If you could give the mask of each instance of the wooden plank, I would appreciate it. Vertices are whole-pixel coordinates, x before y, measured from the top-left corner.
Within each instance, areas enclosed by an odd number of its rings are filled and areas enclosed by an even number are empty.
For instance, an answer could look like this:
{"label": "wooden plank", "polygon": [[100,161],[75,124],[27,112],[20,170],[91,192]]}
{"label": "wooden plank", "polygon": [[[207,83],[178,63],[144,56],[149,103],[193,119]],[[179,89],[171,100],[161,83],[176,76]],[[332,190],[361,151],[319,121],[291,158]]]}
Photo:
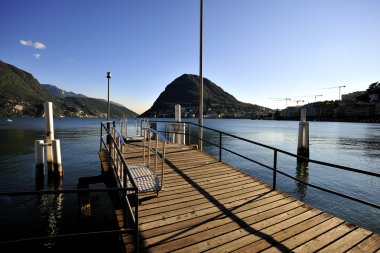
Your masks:
{"label": "wooden plank", "polygon": [[190,220],[194,224],[202,223],[206,220],[218,219],[222,219],[228,216],[228,214],[238,217],[248,217],[258,213],[267,211],[272,209],[273,205],[284,206],[284,208],[295,208],[297,205],[287,199],[278,199],[274,198],[274,201],[270,201],[273,199],[266,199],[252,203],[247,206],[237,206],[241,208],[229,209],[225,206],[215,207],[210,206],[208,208],[195,211],[188,213],[178,214],[168,217],[163,216],[162,218],[154,220],[153,224],[152,222],[142,223],[142,227],[149,229],[150,228],[155,228],[155,226],[159,226],[171,224],[175,225],[173,229],[184,227],[184,222]]}
{"label": "wooden plank", "polygon": [[[320,213],[314,211],[309,208],[304,206],[299,207],[291,210],[261,221],[251,223],[246,227],[239,226],[238,229],[228,231],[228,232],[216,237],[210,238],[212,239],[202,241],[198,243],[185,248],[181,248],[178,252],[197,252],[205,250],[212,252],[219,252],[224,251],[228,252],[232,251],[241,246],[242,238],[247,239],[254,240],[258,240],[264,237],[268,236],[267,232],[262,232],[270,226],[273,230],[277,224],[278,230],[279,228],[283,229],[295,223],[298,223],[305,219],[319,215]],[[230,243],[228,246],[225,244],[229,242],[235,242],[235,243]]]}
{"label": "wooden plank", "polygon": [[[258,182],[256,182],[252,181],[235,182],[230,184],[230,188],[226,189],[225,184],[223,188],[223,186],[217,186],[208,188],[208,194],[213,195],[219,195],[230,192],[233,193],[237,191],[240,192],[243,190],[249,191],[249,188],[256,189],[264,188],[264,186]],[[189,192],[182,192],[180,196],[178,195],[166,195],[149,203],[149,208],[156,204],[161,205],[165,203],[169,204],[173,204],[201,198],[200,192],[202,189],[197,188],[193,188],[193,190]],[[146,207],[147,205],[143,206]],[[167,201],[170,200],[170,202]]]}
{"label": "wooden plank", "polygon": [[[167,194],[163,194],[163,192],[160,192],[160,198],[156,198],[151,201],[149,201],[149,204],[160,202],[164,202],[169,200],[171,201],[175,199],[180,199],[184,197],[194,196],[199,195],[199,192],[197,188],[192,186],[192,187],[187,188],[175,191],[165,192]],[[225,184],[228,183],[230,187],[234,187],[236,186],[238,187],[246,183],[256,188],[257,186],[264,187],[259,183],[254,182],[253,184],[251,180],[244,180],[240,181],[235,181],[231,182],[229,181],[225,181],[222,183],[217,183],[209,185],[209,191],[217,192],[226,189]]]}
{"label": "wooden plank", "polygon": [[253,199],[256,204],[260,201],[261,205],[274,202],[286,198],[282,195],[273,193],[268,193],[270,194],[266,195],[261,194],[257,195],[253,198],[252,197],[240,199],[236,198],[229,199],[232,201],[224,201],[220,203],[220,206],[216,206],[211,203],[206,203],[194,206],[187,207],[185,208],[175,209],[171,211],[165,212],[161,212],[157,213],[155,212],[148,214],[144,213],[139,217],[144,217],[144,221],[149,222],[154,220],[165,219],[170,217],[174,217],[183,214],[195,214],[199,215],[200,212],[206,210],[211,213],[212,210],[219,211],[225,209],[233,209],[231,208],[242,210],[245,208],[250,208],[249,204]]}
{"label": "wooden plank", "polygon": [[249,229],[249,223],[256,222],[264,220],[269,219],[277,214],[286,212],[297,207],[299,207],[299,203],[292,202],[292,204],[282,205],[281,208],[274,208],[270,209],[260,208],[260,207],[255,210],[249,210],[246,212],[235,214],[228,213],[228,215],[222,216],[224,219],[220,221],[221,225],[216,227],[213,229],[208,229],[208,223],[212,220],[220,220],[219,216],[215,216],[211,219],[205,220],[199,223],[196,223],[198,227],[202,226],[205,228],[202,231],[190,236],[182,237],[178,239],[169,241],[164,241],[157,245],[151,245],[150,249],[154,252],[166,252],[179,249],[190,246],[197,243],[207,239],[208,240],[232,230],[240,228],[241,226],[245,226],[252,234],[255,229]]}
{"label": "wooden plank", "polygon": [[336,240],[337,240],[357,227],[350,226],[346,223],[344,223],[340,224],[340,225],[325,233],[320,235],[304,244],[292,250],[293,252],[297,252],[301,253],[306,252],[315,252]]}
{"label": "wooden plank", "polygon": [[[141,212],[145,212],[146,210],[150,209],[153,211],[150,213],[155,213],[160,212],[162,213],[167,212],[173,210],[177,210],[183,208],[189,208],[193,206],[195,206],[206,203],[212,204],[216,203],[203,196],[199,195],[197,195],[197,199],[191,198],[191,202],[187,201],[178,201],[175,203],[167,202],[169,203],[163,203],[161,207],[159,204],[157,206],[155,202],[153,208],[151,204],[147,204],[144,206],[140,208]],[[217,201],[220,203],[225,203],[225,201],[230,201],[234,199],[238,196],[240,195],[244,197],[256,196],[252,192],[242,193],[238,191],[234,192],[228,192],[219,196],[218,195]],[[264,194],[269,192],[270,191],[266,188],[262,186],[257,186],[257,194]]]}
{"label": "wooden plank", "polygon": [[380,235],[376,234],[374,234],[372,235],[359,243],[352,248],[347,251],[347,253],[360,253],[375,252],[379,252],[380,250]]}
{"label": "wooden plank", "polygon": [[[281,237],[278,239],[274,238],[279,243],[270,245],[266,250],[262,251],[267,253],[272,252],[283,252],[284,248],[291,250],[299,246],[321,234],[322,234],[343,223],[343,221],[337,218],[331,218],[331,216],[324,213],[323,215],[327,218],[322,222],[317,225],[310,227],[305,231],[301,232],[301,234],[299,230],[292,231],[294,230],[288,230],[286,237],[282,233],[277,236]],[[289,239],[283,240],[281,239],[285,237]]]}
{"label": "wooden plank", "polygon": [[201,199],[205,201],[211,201],[214,199],[220,199],[241,194],[244,189],[248,191],[253,189],[257,190],[265,188],[268,192],[269,189],[262,185],[256,182],[252,181],[251,183],[243,185],[237,186],[232,187],[229,189],[216,190],[212,192],[212,195],[206,191],[204,194],[205,190],[203,188],[198,190],[199,194],[196,195],[173,199],[169,203],[168,201],[163,203],[156,202],[150,203],[146,202],[142,205],[141,210],[144,210],[154,208],[161,208],[165,206],[170,206],[175,204],[186,203],[189,205],[189,201],[193,201]]}
{"label": "wooden plank", "polygon": [[230,251],[234,251],[234,250],[251,252],[252,251],[259,251],[255,249],[260,245],[262,249],[264,245],[263,241],[267,243],[274,243],[275,241],[272,237],[277,234],[281,234],[281,231],[285,231],[298,225],[302,226],[308,222],[310,227],[310,218],[320,217],[318,220],[312,220],[313,222],[320,221],[321,211],[315,210],[308,206],[304,206],[306,212],[303,212],[295,216],[290,216],[277,223],[272,222],[271,220],[265,221],[267,222],[267,226],[256,234],[247,234],[233,240],[222,243],[217,247],[209,251],[212,252],[219,252],[223,250]]}
{"label": "wooden plank", "polygon": [[359,243],[366,238],[373,234],[372,232],[361,228],[358,228],[353,230],[338,240],[337,240],[320,250],[319,252],[344,252],[349,249],[354,245],[358,244]]}
{"label": "wooden plank", "polygon": [[[193,220],[190,222],[197,222],[198,219],[200,219],[200,222],[204,222],[204,220],[208,220],[208,219],[217,217],[218,219],[223,218],[226,214],[227,213],[231,215],[233,214],[229,212],[226,212],[221,215],[216,215],[212,214],[212,217],[207,217],[207,219],[203,216],[199,218],[193,216],[196,216],[191,214],[185,215],[180,215],[173,217],[168,218],[166,219],[156,220],[155,222],[151,223],[144,223],[140,225],[143,230],[166,225],[171,224],[176,224],[180,221]],[[245,211],[244,215],[248,216],[260,212],[273,208],[273,206],[282,206],[291,205],[298,206],[299,204],[300,203],[291,202],[287,199],[282,199],[280,200],[274,202],[276,203],[272,203],[269,205],[265,205],[265,204],[254,209]]]}
{"label": "wooden plank", "polygon": [[[159,227],[143,231],[142,233],[144,238],[155,237],[154,241],[159,237],[164,238],[173,234],[181,232],[181,235],[184,235],[183,231],[186,231],[191,226],[191,232],[211,229],[233,221],[233,220],[222,212],[222,210],[216,211],[210,207],[193,212],[188,212],[195,216],[191,219],[188,219],[180,221],[164,227]],[[263,217],[263,213],[267,213],[264,215],[277,215],[278,211],[274,212],[271,211],[271,206],[270,204],[279,200],[283,197],[279,194],[276,195],[259,200],[257,200],[256,206],[238,205],[236,206],[237,203],[231,203],[231,206],[225,205],[226,210],[230,212],[232,210],[234,211],[234,215],[241,217],[252,217],[252,212],[247,212],[248,210],[256,208],[256,211],[262,211],[258,213],[254,214]],[[293,209],[298,208],[303,206],[291,205],[283,206],[283,208],[289,209]],[[257,216],[255,216],[254,222],[257,222]],[[282,209],[283,212],[286,209]],[[248,201],[247,204],[251,201]],[[258,209],[261,207],[261,210]]]}

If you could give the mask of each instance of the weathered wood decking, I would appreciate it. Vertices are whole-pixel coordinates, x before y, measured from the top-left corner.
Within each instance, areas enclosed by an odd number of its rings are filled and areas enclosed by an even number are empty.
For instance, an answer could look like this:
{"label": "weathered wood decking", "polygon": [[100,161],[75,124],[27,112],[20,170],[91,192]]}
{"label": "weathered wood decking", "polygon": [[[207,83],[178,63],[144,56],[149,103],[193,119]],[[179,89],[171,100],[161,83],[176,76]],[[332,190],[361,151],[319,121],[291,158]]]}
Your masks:
{"label": "weathered wood decking", "polygon": [[[139,217],[140,231],[140,252],[200,252],[204,251],[217,252],[289,252],[380,252],[380,236],[371,232],[353,225],[307,205],[286,194],[272,190],[270,186],[224,163],[219,162],[210,155],[192,148],[175,144],[167,145],[166,156],[167,163],[165,167],[164,190],[160,192],[158,196],[141,196]],[[142,150],[138,143],[130,143],[124,150],[127,163],[141,162]],[[124,234],[123,239],[128,252],[132,244],[132,238]],[[122,224],[123,215],[118,211],[119,224]]]}

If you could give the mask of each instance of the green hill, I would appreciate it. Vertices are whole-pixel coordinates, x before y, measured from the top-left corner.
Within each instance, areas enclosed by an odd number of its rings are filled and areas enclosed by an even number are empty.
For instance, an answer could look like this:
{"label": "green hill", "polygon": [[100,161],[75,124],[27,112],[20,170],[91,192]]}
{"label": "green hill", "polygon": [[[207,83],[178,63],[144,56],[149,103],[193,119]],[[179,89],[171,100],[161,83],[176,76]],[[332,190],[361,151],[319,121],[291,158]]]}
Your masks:
{"label": "green hill", "polygon": [[[107,112],[107,101],[100,99],[85,97],[59,97],[52,94],[45,90],[33,75],[5,62],[0,61],[0,117],[31,116],[42,116],[44,111],[43,107],[43,103],[47,101],[53,102],[54,108],[54,116],[83,117],[104,117]],[[122,106],[111,103],[111,114],[114,118],[123,116],[132,117],[138,114]]]}
{"label": "green hill", "polygon": [[[175,104],[180,104],[183,111],[197,114],[199,105],[199,75],[183,74],[167,86],[154,103],[152,107],[141,115],[143,117],[173,117]],[[242,102],[238,101],[235,97],[225,91],[220,87],[206,78],[204,78],[204,114],[223,114],[223,117],[232,117],[251,118],[253,114],[256,114],[260,112],[271,112],[271,109],[252,104]]]}

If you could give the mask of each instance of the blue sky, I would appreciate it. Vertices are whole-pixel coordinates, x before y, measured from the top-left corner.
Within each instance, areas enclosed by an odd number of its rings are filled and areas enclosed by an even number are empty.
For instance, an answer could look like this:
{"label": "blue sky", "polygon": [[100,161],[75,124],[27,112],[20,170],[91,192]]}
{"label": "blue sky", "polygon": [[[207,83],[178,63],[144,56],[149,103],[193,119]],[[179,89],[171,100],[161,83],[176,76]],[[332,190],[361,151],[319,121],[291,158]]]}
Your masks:
{"label": "blue sky", "polygon": [[[168,84],[183,73],[199,74],[199,0],[80,0],[40,0],[36,1],[14,0],[0,0],[0,59],[32,73],[41,83],[50,83],[68,91],[72,91],[92,97],[107,99],[107,85],[106,72],[111,70],[110,99],[140,113],[148,109]],[[343,85],[342,94],[365,89],[372,83],[380,80],[380,0],[204,0],[204,37],[203,74],[239,100],[272,108],[285,108],[285,98],[291,98],[287,106],[296,105],[296,100],[315,101],[314,95],[324,95],[317,100],[336,100],[339,96],[337,88],[325,89]]]}

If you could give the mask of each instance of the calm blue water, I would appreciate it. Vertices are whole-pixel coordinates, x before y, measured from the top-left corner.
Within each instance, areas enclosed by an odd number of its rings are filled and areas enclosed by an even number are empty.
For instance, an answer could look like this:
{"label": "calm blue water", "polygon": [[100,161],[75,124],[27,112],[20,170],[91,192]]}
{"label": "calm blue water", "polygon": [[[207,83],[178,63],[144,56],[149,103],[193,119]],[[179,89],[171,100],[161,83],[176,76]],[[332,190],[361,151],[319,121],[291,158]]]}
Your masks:
{"label": "calm blue water", "polygon": [[[99,175],[101,170],[98,156],[100,127],[100,119],[68,119],[54,121],[55,138],[61,140],[62,162],[64,173],[63,181],[54,185],[46,179],[42,185],[35,183],[34,152],[34,140],[44,139],[44,120],[40,118],[14,118],[12,123],[0,118],[0,192],[15,191],[33,191],[37,189],[76,189],[79,178]],[[79,215],[76,195],[64,194],[53,197],[40,196],[26,197],[0,197],[0,233],[6,236],[1,240],[8,240],[30,236],[53,235],[57,233],[70,233],[78,231],[92,231],[96,229],[110,229],[113,217],[111,210],[102,208],[110,201],[105,194],[92,194],[92,202],[97,214],[89,221],[83,221]],[[310,122],[310,154],[313,159],[380,173],[380,124],[360,123]],[[303,165],[297,164],[296,159],[278,154],[278,169],[311,183],[380,204],[380,179],[329,168],[313,164]],[[380,210],[375,209],[316,190],[308,188],[283,176],[277,176],[277,188],[294,196],[315,207],[380,234]],[[296,153],[297,147],[298,121],[282,121],[211,119],[205,119],[204,124],[209,127],[290,152]],[[229,137],[223,136],[223,146],[269,166],[273,166],[273,151],[263,148]],[[272,171],[247,161],[223,150],[222,159],[239,169],[268,183],[272,184]],[[210,131],[205,131],[205,140],[218,144],[220,136]],[[219,150],[204,143],[204,149],[214,155],[218,156]],[[129,134],[135,134],[135,121],[129,120]],[[55,248],[53,241],[40,246],[44,249]],[[101,183],[91,187],[105,187]],[[196,136],[196,129],[192,128],[192,133]]]}

